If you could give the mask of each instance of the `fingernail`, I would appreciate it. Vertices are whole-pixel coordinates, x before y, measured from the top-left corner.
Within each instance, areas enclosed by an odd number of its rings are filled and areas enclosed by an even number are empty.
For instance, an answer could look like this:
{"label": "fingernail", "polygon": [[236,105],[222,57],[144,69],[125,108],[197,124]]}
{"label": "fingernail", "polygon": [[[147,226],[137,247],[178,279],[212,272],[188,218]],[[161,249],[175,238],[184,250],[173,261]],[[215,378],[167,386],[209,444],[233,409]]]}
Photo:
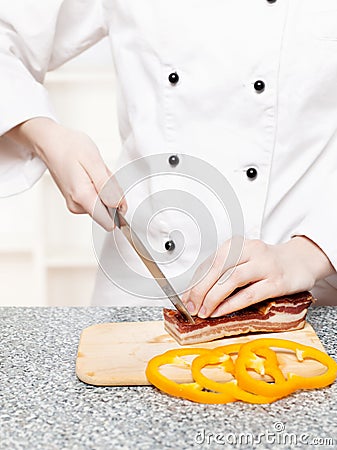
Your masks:
{"label": "fingernail", "polygon": [[202,307],[199,312],[198,315],[198,316],[202,318],[206,318],[207,316],[207,310],[204,305],[203,307],[202,305]]}
{"label": "fingernail", "polygon": [[189,312],[189,313],[193,314],[195,310],[195,307],[193,302],[192,301],[188,301],[188,304],[187,302],[186,307]]}

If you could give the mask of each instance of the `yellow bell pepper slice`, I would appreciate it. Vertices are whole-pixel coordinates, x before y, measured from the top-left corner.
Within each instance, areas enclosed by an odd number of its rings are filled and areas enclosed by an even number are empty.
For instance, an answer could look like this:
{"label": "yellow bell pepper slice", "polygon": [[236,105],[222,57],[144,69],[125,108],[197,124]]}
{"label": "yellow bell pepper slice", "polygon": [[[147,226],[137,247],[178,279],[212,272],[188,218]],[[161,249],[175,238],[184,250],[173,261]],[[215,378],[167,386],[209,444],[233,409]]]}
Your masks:
{"label": "yellow bell pepper slice", "polygon": [[[224,355],[229,355],[238,353],[241,347],[241,344],[234,344],[216,348],[209,353],[203,354],[195,358],[192,363],[192,374],[195,381],[200,385],[210,390],[226,394],[232,395],[237,399],[245,402],[257,404],[264,404],[273,402],[281,397],[268,397],[261,395],[255,395],[240,388],[237,384],[237,380],[233,380],[228,382],[218,382],[209,378],[202,373],[202,370],[205,366],[219,364]],[[271,349],[264,348],[258,351],[259,355],[267,358],[263,361],[262,358],[251,358],[247,363],[251,363],[252,368],[258,368],[260,373],[276,374],[277,381],[284,380],[282,372],[278,368],[278,363],[276,355]]]}
{"label": "yellow bell pepper slice", "polygon": [[[272,397],[285,396],[299,389],[308,389],[325,387],[329,385],[336,379],[337,373],[337,363],[329,356],[325,353],[315,348],[287,340],[277,339],[262,338],[247,343],[241,346],[235,366],[235,374],[239,387],[254,394]],[[290,349],[296,354],[299,361],[303,361],[308,358],[316,360],[327,367],[327,371],[321,375],[309,377],[305,377],[290,373],[287,374],[286,380],[280,380],[275,377],[275,382],[271,384],[261,380],[257,380],[251,377],[247,370],[249,367],[249,361],[257,351],[263,347]]]}
{"label": "yellow bell pepper slice", "polygon": [[223,404],[235,401],[235,397],[229,393],[224,394],[222,393],[207,392],[203,391],[203,387],[196,383],[178,383],[168,378],[159,371],[159,368],[164,365],[177,363],[177,357],[192,355],[201,355],[208,354],[211,350],[200,348],[182,348],[178,349],[168,350],[168,351],[151,359],[148,364],[146,370],[146,374],[148,381],[162,391],[170,395],[187,399],[195,402],[213,404]]}

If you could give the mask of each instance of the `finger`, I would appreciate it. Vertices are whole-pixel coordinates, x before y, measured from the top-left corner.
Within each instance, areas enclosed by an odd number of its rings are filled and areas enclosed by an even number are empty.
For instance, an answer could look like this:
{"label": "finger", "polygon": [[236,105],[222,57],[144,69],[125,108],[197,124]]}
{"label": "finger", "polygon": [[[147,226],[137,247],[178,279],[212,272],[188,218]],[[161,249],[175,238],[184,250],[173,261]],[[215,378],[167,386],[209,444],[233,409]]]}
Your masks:
{"label": "finger", "polygon": [[128,209],[127,201],[126,200],[125,196],[123,195],[118,205],[118,207],[122,214],[125,215]]}
{"label": "finger", "polygon": [[90,214],[94,221],[96,222],[103,227],[106,231],[110,232],[111,231],[115,228],[115,224],[113,219],[109,213],[105,205],[97,195],[96,198],[97,200],[95,206],[94,211]]}
{"label": "finger", "polygon": [[237,293],[230,297],[226,299],[226,301],[220,304],[216,310],[212,313],[211,317],[217,317],[229,314],[236,311],[240,310],[251,305],[267,299],[272,298],[275,294],[275,290],[273,284],[266,280],[262,280],[251,285],[241,290]]}
{"label": "finger", "polygon": [[126,211],[126,202],[122,190],[117,182],[117,181],[98,153],[90,160],[89,164],[86,160],[84,163],[80,162],[81,166],[89,178],[91,179],[96,191],[105,205],[111,207],[119,207],[121,210]]}
{"label": "finger", "polygon": [[101,192],[106,184],[110,178],[112,174],[108,168],[105,164],[98,151],[94,154],[91,153],[85,161],[79,161],[81,166],[88,176],[92,181],[95,187],[97,193]]}
{"label": "finger", "polygon": [[70,199],[67,199],[66,201],[68,210],[72,213],[75,214],[86,214],[87,212],[82,206],[74,202]]}
{"label": "finger", "polygon": [[71,191],[71,201],[82,208],[100,225],[106,230],[110,231],[114,229],[114,222],[107,209],[98,196],[95,188],[88,176],[87,172],[84,170],[82,165],[79,165],[74,168],[73,176],[76,181],[76,188]]}
{"label": "finger", "polygon": [[86,158],[82,161],[81,159],[79,162],[83,169],[91,180],[95,188],[95,189],[104,205],[108,207],[118,207],[121,212],[125,214],[127,210],[127,205],[123,191],[120,187],[115,177],[106,165],[97,148],[96,151],[91,151],[86,154]]}
{"label": "finger", "polygon": [[247,262],[239,265],[233,269],[230,270],[230,274],[224,283],[215,283],[211,289],[207,292],[198,314],[199,317],[204,318],[209,317],[224,300],[228,297],[239,287],[245,286],[254,282],[259,281],[263,278],[263,272],[260,265],[255,263]]}
{"label": "finger", "polygon": [[209,290],[217,283],[219,279],[229,271],[236,265],[244,264],[249,258],[248,252],[244,249],[239,261],[232,261],[228,260],[228,256],[230,248],[231,241],[227,240],[223,245],[216,253],[213,257],[207,272],[207,274],[204,268],[204,274],[202,279],[197,281],[188,292],[184,293],[183,300],[191,314],[197,314]]}
{"label": "finger", "polygon": [[183,295],[183,300],[187,308],[191,314],[197,314],[206,294],[222,275],[224,262],[229,249],[229,241],[224,244],[212,255],[197,268],[192,280],[192,286],[190,290]]}
{"label": "finger", "polygon": [[124,214],[126,213],[127,209],[127,203],[123,191],[119,185],[117,181],[115,176],[111,175],[109,179],[106,182],[103,188],[99,191],[99,195],[102,201],[106,206],[110,207],[117,208]]}
{"label": "finger", "polygon": [[196,284],[200,283],[203,278],[208,274],[212,266],[214,258],[214,255],[211,255],[199,265],[195,271],[189,284],[189,286],[185,291],[182,297],[183,301],[188,299],[191,290]]}
{"label": "finger", "polygon": [[101,201],[93,187],[89,188],[87,187],[80,192],[77,197],[76,208],[82,209],[83,213],[89,214],[95,222],[96,222],[101,226],[107,231],[111,231],[115,228],[114,222],[107,209]]}
{"label": "finger", "polygon": [[115,228],[115,224],[108,218],[106,214],[106,209],[102,203],[100,202],[98,196],[97,199],[97,204],[95,207],[95,213],[93,214],[88,210],[87,210],[80,205],[70,200],[67,201],[67,206],[70,212],[74,214],[88,214],[100,225],[107,231],[111,231]]}

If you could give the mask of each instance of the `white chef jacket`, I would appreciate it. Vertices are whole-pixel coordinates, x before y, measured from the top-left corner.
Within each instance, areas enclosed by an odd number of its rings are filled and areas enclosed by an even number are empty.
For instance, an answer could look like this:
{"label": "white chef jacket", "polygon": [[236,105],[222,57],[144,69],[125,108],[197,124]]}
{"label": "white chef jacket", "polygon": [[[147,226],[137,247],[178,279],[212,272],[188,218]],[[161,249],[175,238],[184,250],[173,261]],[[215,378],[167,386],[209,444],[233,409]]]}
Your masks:
{"label": "white chef jacket", "polygon": [[[0,2],[0,171],[0,195],[5,196],[20,192],[32,186],[45,170],[43,163],[26,149],[10,141],[4,134],[17,124],[34,117],[55,117],[43,84],[45,73],[58,67],[107,35],[110,39],[118,80],[118,117],[123,150],[122,162],[160,152],[181,156],[189,154],[205,159],[220,170],[231,184],[242,206],[246,238],[260,238],[269,243],[283,242],[297,234],[306,235],[325,251],[333,265],[337,268],[337,212],[335,207],[337,194],[337,139],[337,3],[333,0],[183,0],[49,0],[45,2],[35,0]],[[98,304],[139,303],[138,299],[116,294],[115,287],[99,272],[94,302]],[[331,276],[318,283],[314,291],[322,303],[336,301],[337,277]],[[168,215],[155,224],[154,237],[160,247],[174,224]],[[190,236],[187,248],[193,246],[194,237]],[[125,249],[126,255],[132,260],[131,249]],[[257,175],[249,179],[248,173]]]}

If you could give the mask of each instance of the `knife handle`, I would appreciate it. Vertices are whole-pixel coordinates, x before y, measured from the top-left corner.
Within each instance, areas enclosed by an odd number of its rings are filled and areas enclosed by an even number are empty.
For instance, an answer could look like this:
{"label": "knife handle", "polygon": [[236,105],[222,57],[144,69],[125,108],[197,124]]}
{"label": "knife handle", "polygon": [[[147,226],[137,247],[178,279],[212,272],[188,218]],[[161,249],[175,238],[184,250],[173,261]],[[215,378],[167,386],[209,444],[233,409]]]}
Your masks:
{"label": "knife handle", "polygon": [[120,211],[119,213],[118,208],[115,208],[106,206],[106,209],[109,215],[112,219],[116,227],[121,228]]}

